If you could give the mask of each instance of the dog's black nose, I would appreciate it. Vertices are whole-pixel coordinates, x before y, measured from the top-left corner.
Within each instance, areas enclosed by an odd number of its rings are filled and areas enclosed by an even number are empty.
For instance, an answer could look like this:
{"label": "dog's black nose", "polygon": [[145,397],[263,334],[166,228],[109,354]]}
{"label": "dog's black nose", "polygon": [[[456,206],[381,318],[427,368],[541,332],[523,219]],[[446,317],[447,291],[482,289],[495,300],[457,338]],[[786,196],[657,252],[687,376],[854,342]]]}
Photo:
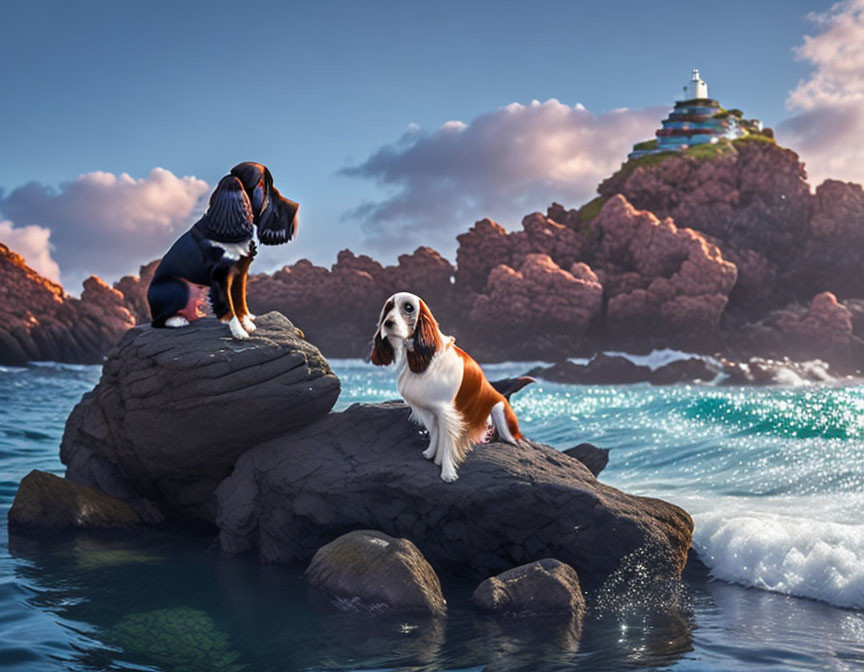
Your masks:
{"label": "dog's black nose", "polygon": [[389,329],[390,327],[391,329],[394,325],[394,322],[391,320],[389,319],[384,322],[384,326]]}

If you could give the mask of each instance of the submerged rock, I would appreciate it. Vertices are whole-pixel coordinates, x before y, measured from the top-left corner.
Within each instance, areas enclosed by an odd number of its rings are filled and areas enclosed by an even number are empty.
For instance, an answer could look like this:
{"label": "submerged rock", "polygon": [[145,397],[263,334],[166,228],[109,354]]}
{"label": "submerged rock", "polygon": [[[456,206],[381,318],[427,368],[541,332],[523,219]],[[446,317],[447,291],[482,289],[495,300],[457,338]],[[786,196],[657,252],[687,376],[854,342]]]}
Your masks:
{"label": "submerged rock", "polygon": [[55,475],[34,469],[22,480],[8,515],[10,527],[26,528],[76,529],[119,527],[129,527],[140,523],[140,518],[126,502],[107,495],[93,488],[78,484]]}
{"label": "submerged rock", "polygon": [[528,441],[519,447],[499,442],[476,446],[459,469],[459,480],[445,484],[439,477],[440,469],[421,455],[428,438],[409,419],[409,409],[402,403],[355,405],[341,413],[332,413],[306,427],[263,443],[239,458],[233,473],[217,490],[220,547],[229,554],[255,550],[264,562],[308,561],[320,546],[337,536],[356,529],[378,529],[392,536],[410,538],[437,570],[484,577],[533,560],[555,557],[573,566],[588,585],[600,582],[624,556],[649,543],[654,550],[651,572],[677,576],[684,567],[692,533],[692,519],[683,509],[659,500],[628,495],[597,480],[585,466],[550,447]]}
{"label": "submerged rock", "polygon": [[584,614],[586,605],[577,573],[572,567],[557,560],[548,558],[523,565],[489,578],[482,582],[473,593],[471,601],[480,611],[513,614],[542,614],[566,612],[576,614],[580,619]]}
{"label": "submerged rock", "polygon": [[315,554],[305,574],[310,584],[350,603],[359,599],[363,606],[371,610],[381,608],[415,610],[439,615],[447,609],[437,575],[415,545],[406,539],[397,539],[380,532],[369,530],[359,530],[341,536],[319,549]]}
{"label": "submerged rock", "polygon": [[99,385],[82,399],[68,419],[60,451],[70,480],[97,487],[130,503],[149,522],[156,522],[162,514],[210,517],[205,504],[218,483],[229,475],[239,455],[254,445],[313,421],[330,411],[339,394],[340,383],[317,348],[300,338],[289,320],[276,312],[257,318],[258,331],[246,342],[232,339],[226,326],[214,319],[202,319],[183,329],[155,329],[145,325],[129,330],[106,360]]}

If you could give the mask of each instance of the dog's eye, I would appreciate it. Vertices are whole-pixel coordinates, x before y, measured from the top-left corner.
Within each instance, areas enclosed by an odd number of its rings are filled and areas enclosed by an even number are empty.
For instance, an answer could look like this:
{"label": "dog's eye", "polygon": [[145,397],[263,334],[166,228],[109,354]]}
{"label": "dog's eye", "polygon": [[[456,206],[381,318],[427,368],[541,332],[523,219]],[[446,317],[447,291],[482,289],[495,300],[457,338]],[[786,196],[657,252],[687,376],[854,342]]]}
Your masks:
{"label": "dog's eye", "polygon": [[412,313],[414,310],[414,308],[412,304],[406,304],[403,308],[404,312],[408,314]]}

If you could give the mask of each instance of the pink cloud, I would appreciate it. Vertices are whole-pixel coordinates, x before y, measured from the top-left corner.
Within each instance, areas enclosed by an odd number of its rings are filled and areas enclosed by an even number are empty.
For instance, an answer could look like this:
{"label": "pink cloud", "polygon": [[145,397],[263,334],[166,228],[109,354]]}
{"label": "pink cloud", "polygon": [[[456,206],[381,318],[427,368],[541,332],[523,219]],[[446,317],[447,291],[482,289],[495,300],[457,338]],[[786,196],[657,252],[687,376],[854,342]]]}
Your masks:
{"label": "pink cloud", "polygon": [[450,120],[433,132],[425,132],[414,126],[396,142],[382,147],[360,164],[343,169],[342,174],[371,179],[393,192],[391,198],[359,206],[345,216],[361,219],[370,243],[381,250],[405,249],[413,244],[431,244],[445,250],[453,245],[453,237],[477,219],[488,216],[513,227],[525,213],[547,207],[553,200],[575,207],[592,197],[599,183],[624,161],[634,142],[652,137],[667,108],[620,109],[600,114],[591,113],[581,105],[571,107],[552,98],[542,103],[536,100],[527,105],[516,103],[482,114],[469,123]]}
{"label": "pink cloud", "polygon": [[125,173],[118,175],[101,171],[83,174],[76,179],[56,187],[32,182],[15,189],[0,200],[0,211],[18,227],[35,227],[49,230],[66,291],[75,291],[88,274],[97,274],[110,281],[135,270],[139,264],[160,257],[181,231],[189,226],[205,205],[204,198],[209,191],[208,183],[194,177],[178,177],[164,168],[154,168],[147,177],[136,179]]}
{"label": "pink cloud", "polygon": [[801,81],[789,95],[787,105],[796,115],[777,126],[777,137],[781,144],[794,148],[803,157],[812,182],[817,183],[829,177],[864,182],[864,146],[856,140],[864,135],[864,0],[850,0],[833,5],[826,13],[812,13],[808,17],[817,28],[816,34],[805,36],[803,42],[796,50],[796,58],[810,63],[814,68],[809,78]]}

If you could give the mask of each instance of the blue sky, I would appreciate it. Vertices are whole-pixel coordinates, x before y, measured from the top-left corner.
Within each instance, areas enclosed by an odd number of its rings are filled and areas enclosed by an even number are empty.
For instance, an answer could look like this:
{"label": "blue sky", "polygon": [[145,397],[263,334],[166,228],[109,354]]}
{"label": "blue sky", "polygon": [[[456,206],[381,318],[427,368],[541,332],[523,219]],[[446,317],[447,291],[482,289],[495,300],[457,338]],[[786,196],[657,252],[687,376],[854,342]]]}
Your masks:
{"label": "blue sky", "polygon": [[[404,207],[384,231],[363,220],[361,204],[378,203],[407,188],[404,206],[412,209],[423,171],[407,178],[369,168],[362,177],[340,174],[345,167],[361,165],[384,146],[391,155],[414,142],[452,119],[468,124],[509,104],[556,99],[568,107],[580,103],[594,116],[620,108],[640,109],[671,106],[693,67],[699,67],[714,97],[774,126],[791,116],[786,97],[813,72],[814,64],[796,57],[793,49],[819,28],[806,15],[829,10],[830,2],[780,2],[530,2],[465,2],[163,3],[158,2],[6,3],[0,33],[0,78],[4,93],[0,113],[0,218],[10,231],[27,226],[48,228],[64,280],[83,278],[86,256],[65,254],[59,244],[74,245],[77,228],[58,235],[64,208],[77,221],[69,201],[58,201],[65,184],[96,171],[146,180],[156,166],[178,177],[193,176],[212,186],[235,162],[252,159],[269,165],[282,192],[301,203],[302,221],[299,240],[272,253],[257,270],[307,257],[318,263],[331,263],[342,247],[369,252],[387,261],[424,243],[446,249],[455,232],[466,230],[492,200],[468,192],[446,217],[440,212],[403,229]],[[517,205],[490,212],[510,228],[559,192],[570,208],[590,197],[593,174],[580,173],[572,188],[536,175],[527,182]],[[130,247],[125,265],[132,271],[194,216],[185,200],[185,211],[153,235],[154,248]],[[81,237],[98,248],[100,230],[84,223]],[[43,188],[29,199],[13,191],[33,180]],[[615,153],[596,169],[606,170],[625,144],[593,149]],[[601,126],[590,132],[624,133],[621,125]],[[93,270],[110,276],[118,270],[101,268],[95,248]],[[639,134],[647,122],[642,118],[625,132]],[[54,199],[55,207],[32,205],[35,198]],[[434,190],[447,201],[447,179]],[[518,181],[506,184],[507,193],[522,189]],[[110,226],[111,214],[104,211],[101,226]],[[203,186],[188,193],[198,199]]]}

